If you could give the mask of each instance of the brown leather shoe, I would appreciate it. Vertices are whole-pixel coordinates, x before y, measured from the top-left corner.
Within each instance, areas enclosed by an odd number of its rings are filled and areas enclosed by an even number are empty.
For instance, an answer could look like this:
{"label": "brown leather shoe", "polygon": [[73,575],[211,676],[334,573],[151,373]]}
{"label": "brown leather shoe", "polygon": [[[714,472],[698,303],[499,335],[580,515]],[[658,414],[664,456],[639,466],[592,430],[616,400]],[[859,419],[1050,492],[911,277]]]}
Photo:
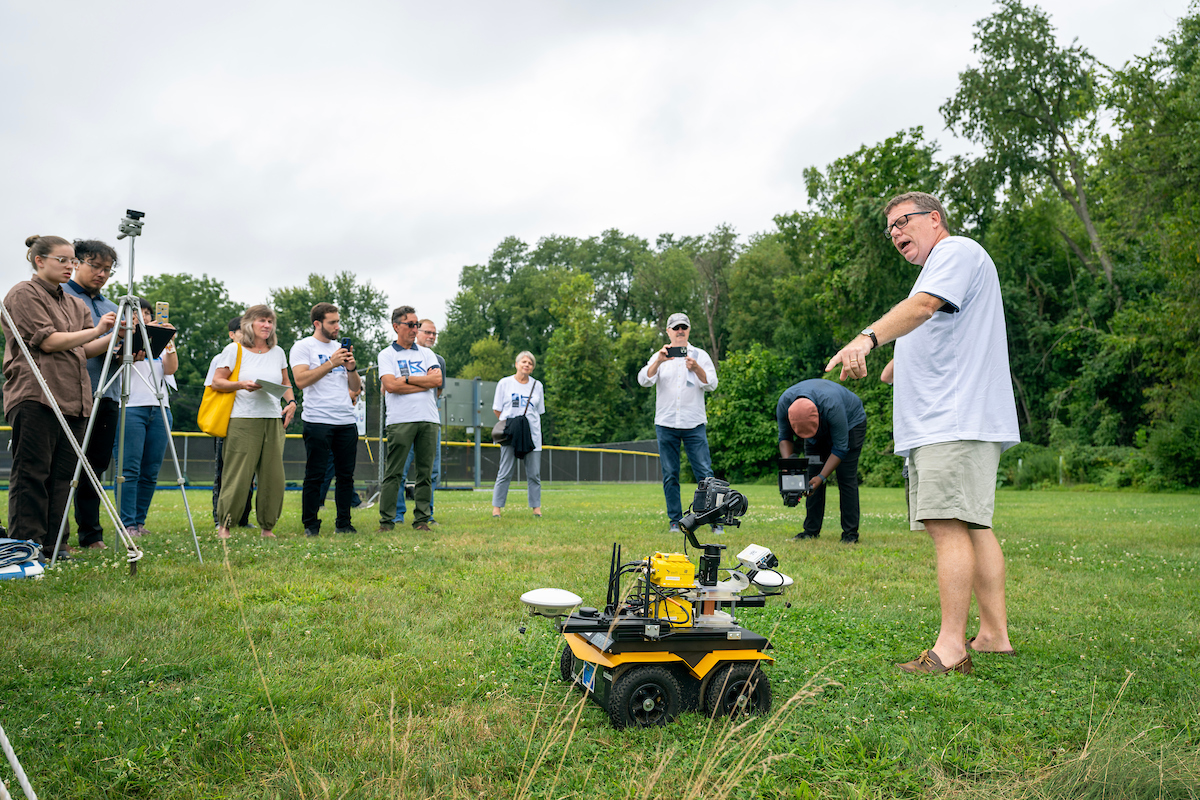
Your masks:
{"label": "brown leather shoe", "polygon": [[947,674],[951,672],[957,672],[963,674],[972,674],[973,668],[969,651],[962,660],[948,667],[944,665],[932,650],[924,650],[915,660],[904,663],[898,663],[896,666],[906,673],[935,674]]}
{"label": "brown leather shoe", "polygon": [[427,532],[431,532],[431,529],[428,524],[422,523],[413,526],[413,531]]}
{"label": "brown leather shoe", "polygon": [[102,541],[96,541],[86,546],[87,549],[91,549],[100,550],[107,549],[107,545]]}
{"label": "brown leather shoe", "polygon": [[973,644],[977,637],[971,637],[966,642],[966,646],[969,651],[980,653],[1004,655],[1011,656],[1015,655],[1015,649],[1011,649],[998,651],[990,651],[980,650],[974,647]]}

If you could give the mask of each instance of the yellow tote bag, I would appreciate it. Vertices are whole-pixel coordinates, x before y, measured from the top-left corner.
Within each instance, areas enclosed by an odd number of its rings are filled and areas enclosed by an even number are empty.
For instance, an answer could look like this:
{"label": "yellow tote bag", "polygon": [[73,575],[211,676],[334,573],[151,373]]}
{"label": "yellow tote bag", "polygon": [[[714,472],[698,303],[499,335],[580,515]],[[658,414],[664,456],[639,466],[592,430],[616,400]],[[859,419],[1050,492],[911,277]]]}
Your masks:
{"label": "yellow tote bag", "polygon": [[[219,392],[211,386],[206,387],[198,413],[197,421],[200,429],[211,436],[224,438],[227,434],[236,395],[236,392]],[[239,343],[237,358],[229,380],[234,381],[238,380],[242,355],[242,347]]]}

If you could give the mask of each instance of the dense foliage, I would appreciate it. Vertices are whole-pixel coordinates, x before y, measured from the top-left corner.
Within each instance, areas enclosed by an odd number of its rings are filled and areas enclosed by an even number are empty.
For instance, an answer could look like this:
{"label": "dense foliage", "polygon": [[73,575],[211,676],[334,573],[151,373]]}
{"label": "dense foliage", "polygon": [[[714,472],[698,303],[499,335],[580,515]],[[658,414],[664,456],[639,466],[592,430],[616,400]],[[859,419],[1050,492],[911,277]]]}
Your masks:
{"label": "dense foliage", "polygon": [[[943,159],[921,128],[909,129],[805,173],[808,207],[776,216],[774,230],[741,237],[726,224],[705,235],[660,235],[654,244],[612,229],[592,238],[545,237],[532,246],[511,237],[499,245],[487,265],[465,267],[449,313],[442,351],[464,378],[507,369],[513,353],[527,348],[545,360],[551,442],[570,443],[648,438],[653,430],[653,393],[636,385],[636,371],[664,341],[665,317],[683,310],[693,319],[692,342],[717,359],[721,385],[709,403],[709,433],[717,471],[739,480],[767,474],[775,452],[774,401],[789,384],[818,376],[836,348],[906,295],[917,273],[882,236],[884,203],[898,192],[923,189],[945,199],[953,232],[980,240],[996,262],[1004,293],[1013,380],[1022,432],[1033,460],[1069,464],[1063,479],[1157,486],[1200,483],[1200,363],[1193,343],[1200,334],[1200,100],[1200,4],[1196,4],[1153,52],[1116,69],[1098,63],[1080,43],[1063,44],[1046,12],[1016,0],[999,0],[996,12],[976,24],[976,64],[962,71],[957,92],[940,108],[949,129],[984,148],[978,159]],[[864,482],[887,485],[900,479],[890,442],[891,391],[870,379],[851,385],[867,405],[871,423],[861,468]],[[876,376],[891,353],[887,347],[871,365]]]}

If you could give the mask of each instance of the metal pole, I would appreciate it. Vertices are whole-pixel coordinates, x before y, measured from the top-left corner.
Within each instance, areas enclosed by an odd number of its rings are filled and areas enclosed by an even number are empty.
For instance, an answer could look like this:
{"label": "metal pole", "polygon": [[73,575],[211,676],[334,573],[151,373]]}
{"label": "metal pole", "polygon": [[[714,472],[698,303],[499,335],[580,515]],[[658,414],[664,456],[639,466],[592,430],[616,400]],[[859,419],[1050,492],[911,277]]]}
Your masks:
{"label": "metal pole", "polygon": [[474,489],[479,490],[481,486],[481,411],[482,407],[481,388],[482,378],[476,377],[473,381],[472,388],[473,426],[475,431],[474,444]]}

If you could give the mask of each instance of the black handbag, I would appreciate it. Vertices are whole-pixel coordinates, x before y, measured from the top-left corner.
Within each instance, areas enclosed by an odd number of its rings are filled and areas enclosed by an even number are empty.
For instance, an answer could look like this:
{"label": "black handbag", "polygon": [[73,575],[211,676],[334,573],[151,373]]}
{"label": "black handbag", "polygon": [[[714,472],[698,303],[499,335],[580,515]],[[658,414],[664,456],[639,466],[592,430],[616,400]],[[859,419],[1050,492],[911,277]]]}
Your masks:
{"label": "black handbag", "polygon": [[[511,443],[511,436],[507,429],[506,423],[509,419],[500,419],[493,427],[491,434],[492,441],[494,444],[503,446]],[[538,385],[538,381],[534,378],[534,385],[529,400],[526,405],[525,411],[522,416],[527,415],[529,407],[532,401],[534,393]]]}

